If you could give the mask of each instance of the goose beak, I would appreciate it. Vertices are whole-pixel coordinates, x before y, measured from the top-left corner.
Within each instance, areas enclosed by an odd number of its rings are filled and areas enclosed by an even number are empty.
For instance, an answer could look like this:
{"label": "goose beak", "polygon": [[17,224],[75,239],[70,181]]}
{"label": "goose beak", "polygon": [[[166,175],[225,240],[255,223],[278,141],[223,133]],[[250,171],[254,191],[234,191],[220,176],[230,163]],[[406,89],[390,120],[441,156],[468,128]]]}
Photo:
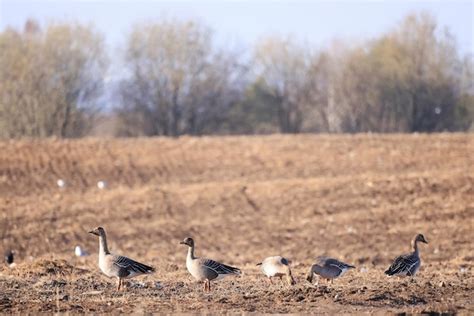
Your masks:
{"label": "goose beak", "polygon": [[100,235],[95,231],[89,231],[88,233],[98,236]]}
{"label": "goose beak", "polygon": [[178,244],[181,244],[186,245],[186,243],[182,241]]}

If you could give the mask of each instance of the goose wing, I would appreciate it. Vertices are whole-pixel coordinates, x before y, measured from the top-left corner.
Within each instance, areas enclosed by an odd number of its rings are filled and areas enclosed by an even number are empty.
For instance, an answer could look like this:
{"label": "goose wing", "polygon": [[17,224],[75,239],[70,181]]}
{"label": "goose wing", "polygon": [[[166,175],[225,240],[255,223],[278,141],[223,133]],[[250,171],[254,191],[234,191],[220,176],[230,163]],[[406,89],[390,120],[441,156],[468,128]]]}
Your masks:
{"label": "goose wing", "polygon": [[113,264],[121,270],[125,272],[126,271],[128,272],[127,275],[132,274],[144,274],[153,272],[156,270],[152,267],[136,261],[127,257],[123,256],[116,255],[113,259]]}
{"label": "goose wing", "polygon": [[351,268],[355,268],[354,266],[347,264],[336,259],[330,258],[329,257],[326,261],[326,265],[327,265],[339,268],[341,271],[347,269]]}
{"label": "goose wing", "polygon": [[340,269],[341,271],[344,270],[352,268],[355,268],[355,266],[350,265],[333,258],[326,257],[322,256],[321,256],[317,258],[318,263],[322,266],[330,267],[334,267]]}
{"label": "goose wing", "polygon": [[201,264],[207,268],[211,269],[219,275],[228,274],[235,274],[239,275],[241,272],[241,270],[237,268],[226,265],[218,262],[211,259],[201,259]]}
{"label": "goose wing", "polygon": [[400,256],[396,258],[395,259],[391,266],[384,272],[388,275],[409,274],[411,270],[419,261],[419,257],[414,254],[406,254]]}

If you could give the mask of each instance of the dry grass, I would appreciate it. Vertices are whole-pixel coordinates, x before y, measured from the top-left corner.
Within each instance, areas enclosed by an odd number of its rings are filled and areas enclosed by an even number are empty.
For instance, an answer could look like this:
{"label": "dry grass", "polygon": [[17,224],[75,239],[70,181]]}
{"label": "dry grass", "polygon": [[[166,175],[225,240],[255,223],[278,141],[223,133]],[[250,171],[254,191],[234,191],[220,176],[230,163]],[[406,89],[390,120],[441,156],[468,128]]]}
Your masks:
{"label": "dry grass", "polygon": [[[57,140],[0,142],[0,225],[8,224],[2,246],[16,249],[18,266],[14,269],[0,268],[0,312],[55,311],[95,312],[170,311],[232,312],[240,311],[279,312],[412,312],[435,311],[473,313],[474,253],[474,135],[325,136],[209,137],[200,138],[61,141]],[[134,279],[126,293],[115,293],[115,281],[102,277],[96,266],[97,239],[86,232],[99,224],[108,230],[112,250],[157,266],[157,274]],[[185,249],[177,243],[188,235],[197,241],[197,254],[211,257],[242,268],[244,276],[215,283],[212,295],[202,293],[201,285],[195,284],[184,269]],[[409,241],[416,232],[423,232],[431,244],[422,248],[423,265],[415,282],[386,278],[383,272],[394,256],[408,250]],[[311,287],[304,279],[313,259],[320,254],[335,256],[359,267],[330,286]],[[255,265],[263,257],[280,254],[291,258],[298,284],[294,287],[267,284]],[[94,254],[85,258],[74,258],[73,249],[77,243]],[[107,180],[107,190],[98,190],[95,185],[98,180]],[[58,178],[67,180],[67,188],[59,189],[55,184]]]}

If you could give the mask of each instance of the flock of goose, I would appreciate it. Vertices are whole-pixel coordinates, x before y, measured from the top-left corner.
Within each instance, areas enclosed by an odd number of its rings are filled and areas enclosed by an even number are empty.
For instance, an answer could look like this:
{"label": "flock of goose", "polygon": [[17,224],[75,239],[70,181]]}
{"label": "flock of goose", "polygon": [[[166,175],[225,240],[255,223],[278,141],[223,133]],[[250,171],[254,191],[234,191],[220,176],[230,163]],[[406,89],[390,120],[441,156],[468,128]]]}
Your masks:
{"label": "flock of goose", "polygon": [[[99,237],[99,268],[107,277],[115,277],[118,281],[117,290],[121,289],[123,284],[123,280],[144,274],[149,274],[156,270],[152,267],[124,256],[113,254],[108,249],[106,233],[103,227],[98,227],[89,232]],[[183,240],[180,244],[187,246],[188,250],[186,260],[186,267],[190,274],[199,282],[204,282],[204,292],[211,292],[211,281],[215,281],[230,275],[241,275],[240,269],[210,259],[195,257],[195,243],[193,239],[188,237]],[[417,234],[412,242],[413,252],[399,256],[394,260],[392,264],[385,272],[388,276],[414,276],[417,272],[420,266],[421,262],[419,253],[418,242],[428,243],[422,234]],[[356,267],[333,258],[323,257],[318,257],[315,264],[311,268],[307,278],[308,282],[312,282],[314,275],[318,275],[320,278],[332,281],[337,278],[343,276],[348,270]],[[272,278],[277,277],[281,280],[285,276],[290,285],[296,284],[290,268],[290,263],[286,258],[279,256],[265,258],[261,263],[257,264],[272,283]]]}

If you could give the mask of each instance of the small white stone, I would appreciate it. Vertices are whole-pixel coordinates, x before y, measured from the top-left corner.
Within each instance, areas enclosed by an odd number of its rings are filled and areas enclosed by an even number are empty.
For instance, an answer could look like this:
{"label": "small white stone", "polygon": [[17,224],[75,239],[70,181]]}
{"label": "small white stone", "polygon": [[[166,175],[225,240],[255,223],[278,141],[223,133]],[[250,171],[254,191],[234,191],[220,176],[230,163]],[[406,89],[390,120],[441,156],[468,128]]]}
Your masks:
{"label": "small white stone", "polygon": [[75,248],[75,255],[78,257],[82,257],[90,255],[87,252],[83,251],[81,247],[78,244]]}
{"label": "small white stone", "polygon": [[64,188],[66,186],[66,182],[62,179],[58,179],[57,182],[57,186],[61,188]]}
{"label": "small white stone", "polygon": [[107,186],[107,185],[106,181],[101,180],[97,182],[97,187],[102,190],[103,188],[104,190]]}

